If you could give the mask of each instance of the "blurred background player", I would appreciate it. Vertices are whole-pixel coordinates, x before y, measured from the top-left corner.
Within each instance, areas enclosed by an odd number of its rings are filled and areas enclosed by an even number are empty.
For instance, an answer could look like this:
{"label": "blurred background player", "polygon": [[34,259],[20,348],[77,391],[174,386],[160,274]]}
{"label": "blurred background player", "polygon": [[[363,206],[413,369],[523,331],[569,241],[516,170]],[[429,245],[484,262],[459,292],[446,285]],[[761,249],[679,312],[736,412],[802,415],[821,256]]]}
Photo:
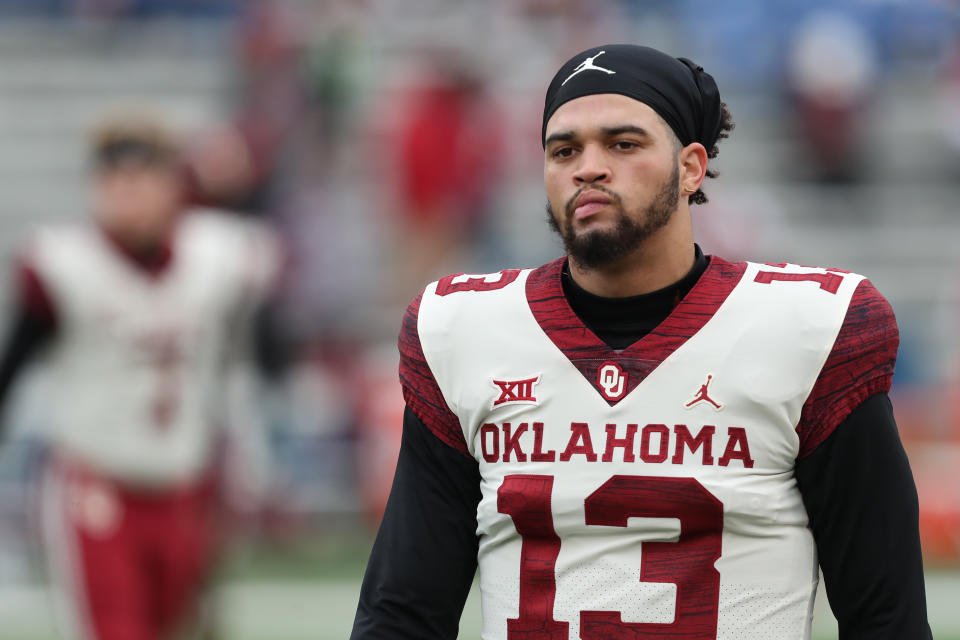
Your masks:
{"label": "blurred background player", "polygon": [[[90,223],[50,226],[38,230],[21,253],[12,328],[0,361],[0,404],[22,367],[47,347],[54,388],[48,400],[53,426],[49,438],[50,458],[41,493],[42,526],[50,573],[59,597],[63,631],[71,637],[100,640],[157,640],[171,637],[194,616],[217,549],[217,463],[224,440],[220,425],[253,429],[255,411],[249,406],[251,377],[245,367],[250,322],[277,273],[277,248],[271,236],[252,222],[221,213],[185,209],[182,158],[172,134],[150,119],[125,117],[106,122],[93,136],[94,215]],[[246,464],[243,472],[253,478],[264,465]]]}

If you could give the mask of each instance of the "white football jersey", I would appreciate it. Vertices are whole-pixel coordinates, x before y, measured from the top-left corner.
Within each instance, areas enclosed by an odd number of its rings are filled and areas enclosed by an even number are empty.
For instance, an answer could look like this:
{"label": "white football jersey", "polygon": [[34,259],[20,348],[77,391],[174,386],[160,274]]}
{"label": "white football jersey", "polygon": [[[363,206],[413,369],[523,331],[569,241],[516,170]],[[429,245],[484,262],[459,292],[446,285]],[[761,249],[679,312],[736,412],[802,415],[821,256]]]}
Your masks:
{"label": "white football jersey", "polygon": [[95,225],[58,226],[40,230],[29,244],[25,263],[36,273],[55,311],[58,332],[50,356],[54,392],[50,400],[53,425],[51,436],[56,451],[115,479],[139,484],[165,486],[195,478],[209,467],[217,417],[221,377],[242,325],[272,283],[279,265],[277,245],[271,235],[256,223],[221,213],[205,211],[186,214],[174,233],[171,262],[156,274],[134,265]]}
{"label": "white football jersey", "polygon": [[484,640],[655,638],[765,640],[808,639],[818,572],[815,547],[793,471],[797,460],[810,453],[865,397],[889,389],[899,336],[889,305],[861,275],[794,265],[733,264],[712,256],[708,269],[665,321],[641,340],[620,352],[611,349],[586,328],[569,307],[561,287],[562,259],[534,270],[510,270],[484,276],[450,276],[430,285],[409,308],[401,335],[401,378],[407,403],[438,438],[479,462],[483,496],[477,509]]}

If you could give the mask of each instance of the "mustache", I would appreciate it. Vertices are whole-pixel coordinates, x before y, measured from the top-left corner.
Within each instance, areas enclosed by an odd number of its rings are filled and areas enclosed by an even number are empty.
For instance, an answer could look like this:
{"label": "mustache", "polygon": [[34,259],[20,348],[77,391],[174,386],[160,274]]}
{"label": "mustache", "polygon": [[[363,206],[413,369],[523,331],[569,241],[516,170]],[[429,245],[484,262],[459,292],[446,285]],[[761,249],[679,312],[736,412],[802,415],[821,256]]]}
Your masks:
{"label": "mustache", "polygon": [[583,192],[587,190],[597,191],[609,196],[614,205],[621,208],[621,199],[619,195],[611,190],[606,188],[601,185],[585,185],[576,191],[567,202],[564,207],[565,219],[569,219],[573,216],[575,208],[574,204]]}

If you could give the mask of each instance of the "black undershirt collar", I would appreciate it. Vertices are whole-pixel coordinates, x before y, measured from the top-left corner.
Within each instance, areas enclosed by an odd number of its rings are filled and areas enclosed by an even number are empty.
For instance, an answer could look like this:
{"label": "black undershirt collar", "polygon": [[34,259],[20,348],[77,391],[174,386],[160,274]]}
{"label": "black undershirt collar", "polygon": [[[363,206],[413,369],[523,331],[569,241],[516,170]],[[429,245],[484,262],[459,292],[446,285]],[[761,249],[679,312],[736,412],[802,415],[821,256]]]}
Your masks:
{"label": "black undershirt collar", "polygon": [[673,284],[651,293],[619,298],[598,296],[587,291],[578,285],[571,276],[568,263],[564,265],[561,279],[564,293],[573,311],[590,330],[614,350],[622,350],[639,340],[664,321],[676,305],[689,293],[709,264],[709,260],[695,244],[695,262],[688,274]]}

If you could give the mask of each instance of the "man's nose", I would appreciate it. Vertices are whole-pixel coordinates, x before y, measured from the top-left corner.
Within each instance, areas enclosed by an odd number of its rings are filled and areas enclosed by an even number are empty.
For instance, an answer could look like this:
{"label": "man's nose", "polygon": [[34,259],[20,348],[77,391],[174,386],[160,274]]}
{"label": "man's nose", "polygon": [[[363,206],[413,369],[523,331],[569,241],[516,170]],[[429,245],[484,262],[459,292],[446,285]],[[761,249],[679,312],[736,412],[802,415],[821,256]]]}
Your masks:
{"label": "man's nose", "polygon": [[576,183],[580,184],[584,184],[607,181],[610,177],[611,173],[607,160],[607,156],[599,149],[591,145],[583,149],[578,166],[573,176]]}

